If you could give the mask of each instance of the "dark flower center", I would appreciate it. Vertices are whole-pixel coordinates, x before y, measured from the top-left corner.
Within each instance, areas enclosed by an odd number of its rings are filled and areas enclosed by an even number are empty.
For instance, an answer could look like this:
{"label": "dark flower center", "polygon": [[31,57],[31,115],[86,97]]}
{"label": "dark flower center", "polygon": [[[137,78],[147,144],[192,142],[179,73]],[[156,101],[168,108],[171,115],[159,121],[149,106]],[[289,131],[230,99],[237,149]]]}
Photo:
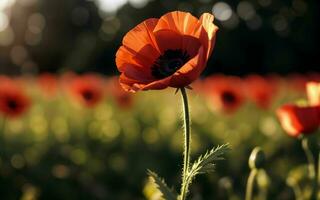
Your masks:
{"label": "dark flower center", "polygon": [[236,97],[235,96],[232,92],[228,91],[226,91],[222,94],[222,98],[223,102],[228,103],[226,104],[231,104],[235,102],[236,101]]}
{"label": "dark flower center", "polygon": [[82,95],[83,95],[83,98],[87,101],[89,101],[93,99],[94,95],[92,91],[87,90],[85,91],[84,91]]}
{"label": "dark flower center", "polygon": [[7,105],[10,110],[16,110],[18,106],[17,102],[14,100],[10,99],[7,101]]}
{"label": "dark flower center", "polygon": [[190,58],[190,56],[186,51],[179,49],[173,50],[169,49],[171,50],[166,50],[162,55],[158,57],[151,68],[151,72],[153,77],[157,79],[162,79],[169,76],[173,74],[179,69],[186,63],[187,63]]}

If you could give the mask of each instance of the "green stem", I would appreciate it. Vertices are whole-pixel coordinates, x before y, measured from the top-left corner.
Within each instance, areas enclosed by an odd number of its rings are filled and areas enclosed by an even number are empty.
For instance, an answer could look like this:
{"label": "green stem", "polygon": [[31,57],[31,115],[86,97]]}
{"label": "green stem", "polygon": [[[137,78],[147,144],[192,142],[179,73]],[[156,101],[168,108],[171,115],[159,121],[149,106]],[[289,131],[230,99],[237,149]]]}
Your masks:
{"label": "green stem", "polygon": [[2,121],[0,131],[1,131],[0,135],[1,133],[1,136],[3,136],[5,131],[6,118],[3,118]]}
{"label": "green stem", "polygon": [[295,184],[293,185],[291,185],[293,191],[295,196],[296,200],[303,200],[303,197],[302,192],[299,186],[300,185]]}
{"label": "green stem", "polygon": [[1,125],[0,132],[0,158],[5,156],[5,141],[3,140],[5,140],[4,136],[5,138],[6,122],[6,118],[3,118]]}
{"label": "green stem", "polygon": [[[268,196],[268,186],[266,185],[260,185],[259,190],[259,199],[262,200],[266,200]],[[264,169],[260,169],[259,173],[264,173],[267,179],[268,178],[269,178],[265,170]]]}
{"label": "green stem", "polygon": [[313,183],[313,188],[311,200],[315,200],[316,198],[317,184],[316,169],[315,167],[316,165],[314,157],[309,147],[308,143],[308,139],[305,137],[301,140],[302,147],[306,155],[308,161],[308,165],[309,177],[310,179]]}
{"label": "green stem", "polygon": [[310,149],[308,144],[308,140],[307,138],[303,138],[301,144],[307,158],[308,162],[309,177],[310,179],[314,179],[315,177],[315,161],[312,153]]}
{"label": "green stem", "polygon": [[317,180],[317,188],[316,186],[317,190],[316,193],[317,191],[317,200],[320,200],[320,154],[319,152],[318,159],[318,167],[317,172],[318,170],[317,175],[318,179]]}
{"label": "green stem", "polygon": [[253,192],[254,183],[256,175],[257,175],[258,171],[257,169],[252,169],[248,178],[246,190],[246,193],[245,200],[252,200]]}
{"label": "green stem", "polygon": [[184,155],[183,172],[182,177],[181,196],[180,194],[181,200],[185,200],[188,192],[188,188],[189,184],[188,183],[187,176],[189,171],[190,155],[191,132],[190,129],[190,116],[189,112],[188,99],[187,94],[185,88],[180,88],[182,97],[183,104],[184,122]]}

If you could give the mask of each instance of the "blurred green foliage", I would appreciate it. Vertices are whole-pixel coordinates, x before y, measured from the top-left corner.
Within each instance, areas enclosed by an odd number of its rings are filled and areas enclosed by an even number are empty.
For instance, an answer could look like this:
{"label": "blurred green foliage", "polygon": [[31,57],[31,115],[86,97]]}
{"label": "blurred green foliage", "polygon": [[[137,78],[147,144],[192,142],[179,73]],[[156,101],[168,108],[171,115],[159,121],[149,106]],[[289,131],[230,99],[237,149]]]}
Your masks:
{"label": "blurred green foliage", "polygon": [[[179,185],[182,154],[181,102],[179,97],[175,95],[173,89],[145,92],[134,95],[134,105],[130,108],[124,108],[120,106],[109,96],[99,105],[93,109],[84,108],[75,101],[62,93],[51,99],[45,97],[36,85],[29,85],[28,89],[35,103],[27,114],[17,119],[1,118],[0,142],[0,189],[1,199],[11,200],[16,199],[28,200],[33,199],[97,199],[130,200],[145,199],[144,195],[150,195],[150,187],[148,190],[146,169],[156,170],[162,177],[166,177],[167,185]],[[300,93],[282,88],[269,110],[262,110],[248,102],[235,113],[228,115],[211,111],[212,102],[193,91],[189,91],[192,121],[192,159],[196,158],[210,147],[225,143],[230,143],[232,150],[225,156],[226,160],[218,163],[215,173],[198,177],[191,189],[190,199],[243,199],[247,177],[249,173],[248,159],[251,151],[255,146],[261,146],[265,153],[266,159],[265,169],[268,176],[264,174],[259,175],[258,180],[259,187],[271,186],[267,189],[268,199],[295,199],[292,189],[286,184],[288,173],[295,174],[293,180],[300,181],[305,175],[295,167],[303,165],[306,161],[299,141],[284,134],[274,115],[274,109],[285,102],[294,101],[305,96]],[[320,134],[312,137],[314,153],[316,151],[316,141]],[[301,186],[307,185],[303,181]]]}

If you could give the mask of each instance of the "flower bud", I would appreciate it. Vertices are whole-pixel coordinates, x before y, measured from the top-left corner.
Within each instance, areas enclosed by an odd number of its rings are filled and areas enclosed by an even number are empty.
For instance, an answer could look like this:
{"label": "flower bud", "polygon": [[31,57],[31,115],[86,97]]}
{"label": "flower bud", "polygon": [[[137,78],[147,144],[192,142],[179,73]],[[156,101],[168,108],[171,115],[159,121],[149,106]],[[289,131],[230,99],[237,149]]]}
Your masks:
{"label": "flower bud", "polygon": [[261,149],[260,147],[255,147],[252,152],[249,158],[249,166],[251,170],[255,169],[259,169],[263,167],[265,162],[265,155]]}

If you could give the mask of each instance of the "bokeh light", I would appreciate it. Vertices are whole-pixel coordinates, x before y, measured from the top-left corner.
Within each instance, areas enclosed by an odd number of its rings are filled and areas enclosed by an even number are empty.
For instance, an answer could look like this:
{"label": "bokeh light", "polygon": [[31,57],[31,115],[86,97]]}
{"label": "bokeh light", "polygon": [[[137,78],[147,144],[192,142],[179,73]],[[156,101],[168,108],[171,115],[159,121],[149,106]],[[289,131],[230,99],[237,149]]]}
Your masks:
{"label": "bokeh light", "polygon": [[216,18],[221,21],[226,21],[231,18],[233,12],[231,8],[227,3],[223,2],[218,2],[213,6],[212,11]]}

